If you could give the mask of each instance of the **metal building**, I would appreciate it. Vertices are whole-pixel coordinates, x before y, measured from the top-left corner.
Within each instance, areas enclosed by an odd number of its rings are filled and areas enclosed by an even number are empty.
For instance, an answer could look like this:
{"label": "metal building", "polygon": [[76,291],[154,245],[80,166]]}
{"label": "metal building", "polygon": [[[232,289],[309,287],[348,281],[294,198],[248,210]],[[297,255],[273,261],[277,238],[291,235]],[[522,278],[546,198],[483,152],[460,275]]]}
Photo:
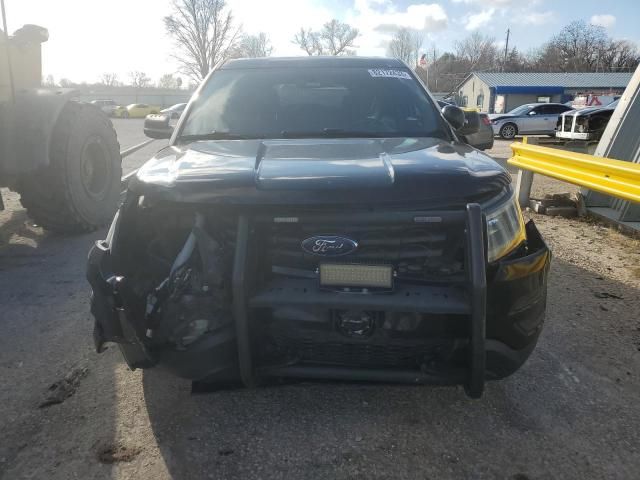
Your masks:
{"label": "metal building", "polygon": [[522,104],[538,102],[565,102],[570,100],[578,94],[619,95],[624,91],[633,74],[628,73],[507,73],[472,72],[456,87],[456,98],[458,105],[466,107],[477,107],[481,112],[496,113],[506,112]]}

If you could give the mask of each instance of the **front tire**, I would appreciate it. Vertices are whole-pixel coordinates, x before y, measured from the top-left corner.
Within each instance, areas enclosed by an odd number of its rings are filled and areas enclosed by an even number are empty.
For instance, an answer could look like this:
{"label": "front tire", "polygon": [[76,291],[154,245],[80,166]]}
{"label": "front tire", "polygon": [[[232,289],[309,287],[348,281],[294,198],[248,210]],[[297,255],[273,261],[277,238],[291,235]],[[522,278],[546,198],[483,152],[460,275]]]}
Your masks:
{"label": "front tire", "polygon": [[518,130],[516,125],[512,123],[505,123],[501,128],[499,132],[500,137],[504,139],[509,140],[514,139],[517,134]]}
{"label": "front tire", "polygon": [[122,168],[118,141],[111,122],[104,113],[82,103],[70,102],[64,108],[52,131],[49,165],[36,173],[24,177],[18,187],[22,204],[36,223],[49,230],[68,233],[88,232],[107,224],[113,217],[120,199]]}

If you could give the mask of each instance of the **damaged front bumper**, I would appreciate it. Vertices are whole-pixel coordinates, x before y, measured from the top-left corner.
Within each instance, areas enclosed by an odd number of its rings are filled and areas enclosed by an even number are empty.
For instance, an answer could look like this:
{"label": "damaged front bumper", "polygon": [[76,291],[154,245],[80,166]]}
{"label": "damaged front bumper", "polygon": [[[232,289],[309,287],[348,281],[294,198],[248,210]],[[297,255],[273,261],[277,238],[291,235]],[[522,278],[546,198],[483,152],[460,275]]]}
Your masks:
{"label": "damaged front bumper", "polygon": [[[194,380],[230,381],[238,378],[247,386],[257,385],[269,378],[285,377],[416,383],[463,384],[470,397],[482,395],[485,380],[499,379],[511,374],[525,362],[535,346],[544,321],[550,252],[532,221],[526,225],[527,244],[506,258],[492,264],[486,263],[486,225],[479,204],[469,204],[466,209],[451,214],[452,221],[459,221],[465,233],[465,278],[461,281],[440,284],[398,285],[392,292],[357,294],[319,289],[314,279],[279,279],[257,286],[255,282],[255,245],[252,241],[254,218],[240,214],[237,221],[230,280],[230,321],[216,326],[188,345],[154,344],[148,318],[149,304],[141,301],[141,293],[114,265],[114,249],[118,250],[122,210],[114,221],[107,239],[96,243],[89,255],[87,275],[93,289],[91,309],[95,319],[94,341],[99,352],[105,342],[118,342],[129,367],[136,369],[159,365],[182,377]],[[433,331],[447,331],[447,341],[433,344],[414,341],[382,329],[397,312],[411,312],[427,323],[431,319],[439,325]],[[343,338],[333,329],[335,312],[373,312],[372,325],[379,325],[376,332],[356,338]],[[297,332],[279,320],[307,315],[322,319],[325,314],[331,330],[317,334],[310,330]],[[422,360],[412,367],[396,360],[390,365],[380,360],[390,358],[387,351],[376,357],[385,344],[391,345],[399,356],[405,351]],[[273,342],[284,354],[271,361],[265,351],[275,347],[265,339],[271,335],[279,340]],[[286,325],[283,330],[275,333],[275,325]],[[454,330],[448,323],[460,323]],[[279,342],[284,337],[294,343]]]}

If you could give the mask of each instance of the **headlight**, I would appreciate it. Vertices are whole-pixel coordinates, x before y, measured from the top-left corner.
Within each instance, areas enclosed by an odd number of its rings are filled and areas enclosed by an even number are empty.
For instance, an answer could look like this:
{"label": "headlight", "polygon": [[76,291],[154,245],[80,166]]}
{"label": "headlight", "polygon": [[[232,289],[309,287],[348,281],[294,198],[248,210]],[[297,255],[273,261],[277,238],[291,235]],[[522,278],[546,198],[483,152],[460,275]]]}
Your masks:
{"label": "headlight", "polygon": [[495,261],[507,254],[525,240],[526,236],[524,222],[515,194],[510,197],[508,201],[494,209],[486,211],[487,230],[488,242],[488,261],[491,262]]}

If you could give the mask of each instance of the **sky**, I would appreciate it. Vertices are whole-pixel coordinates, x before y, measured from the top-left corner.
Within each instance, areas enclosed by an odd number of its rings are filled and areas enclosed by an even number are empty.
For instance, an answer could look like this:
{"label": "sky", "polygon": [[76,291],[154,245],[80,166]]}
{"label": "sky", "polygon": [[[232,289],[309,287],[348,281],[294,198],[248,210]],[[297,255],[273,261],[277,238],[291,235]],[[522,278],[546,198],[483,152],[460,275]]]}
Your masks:
{"label": "sky", "polygon": [[[533,0],[449,0],[422,2],[418,0],[227,0],[237,22],[246,34],[267,33],[274,48],[273,56],[305,55],[291,40],[300,27],[319,28],[326,21],[336,18],[357,27],[361,33],[356,42],[358,55],[384,56],[393,31],[399,27],[407,27],[423,31],[425,36],[424,49],[431,51],[434,46],[441,52],[452,49],[456,41],[476,30],[494,37],[497,45],[503,47],[506,30],[511,29],[510,44],[525,52],[541,44],[573,20],[582,20],[604,26],[612,37],[640,43],[640,0],[581,1]],[[163,74],[177,72],[177,66],[171,55],[178,52],[164,31],[163,18],[171,12],[171,0],[6,0],[8,30],[12,32],[27,22],[47,27],[51,38],[43,46],[43,75],[53,75],[56,81],[66,78],[76,81],[97,82],[103,73],[115,72],[121,81],[129,82],[129,71],[143,71],[155,81]]]}

